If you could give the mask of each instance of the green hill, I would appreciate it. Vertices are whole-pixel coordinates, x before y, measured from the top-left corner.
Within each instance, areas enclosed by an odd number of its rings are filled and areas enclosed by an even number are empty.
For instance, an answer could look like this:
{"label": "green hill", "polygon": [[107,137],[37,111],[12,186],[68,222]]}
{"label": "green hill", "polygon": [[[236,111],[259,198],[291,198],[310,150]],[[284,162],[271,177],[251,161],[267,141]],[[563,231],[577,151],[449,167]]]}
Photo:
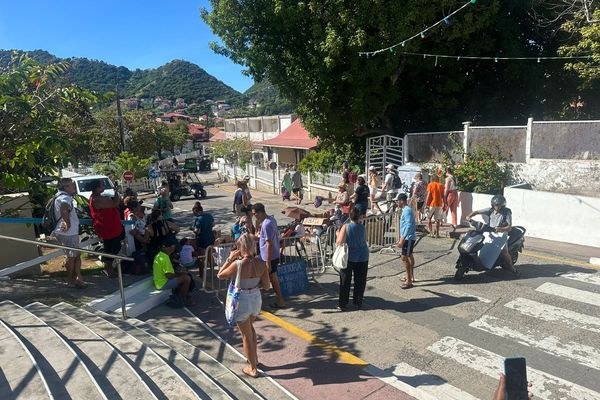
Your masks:
{"label": "green hill", "polygon": [[[70,83],[102,93],[114,90],[118,78],[122,96],[152,97],[161,96],[173,100],[180,97],[185,99],[188,104],[193,102],[200,103],[208,99],[217,100],[225,100],[235,105],[241,103],[242,95],[238,92],[217,79],[195,64],[181,60],[175,60],[155,69],[136,70],[132,71],[125,67],[112,65],[98,60],[90,60],[86,58],[75,58],[61,59],[43,50],[36,50],[26,53],[33,59],[44,64],[63,60],[70,63],[70,67],[65,75],[65,80]],[[5,67],[12,57],[14,50],[0,50],[0,68]]]}
{"label": "green hill", "polygon": [[282,97],[277,87],[269,82],[269,81],[265,79],[256,83],[243,94],[247,98],[246,103],[255,103],[259,105],[258,108],[259,114],[266,115],[285,114],[293,112],[293,109],[289,102]]}

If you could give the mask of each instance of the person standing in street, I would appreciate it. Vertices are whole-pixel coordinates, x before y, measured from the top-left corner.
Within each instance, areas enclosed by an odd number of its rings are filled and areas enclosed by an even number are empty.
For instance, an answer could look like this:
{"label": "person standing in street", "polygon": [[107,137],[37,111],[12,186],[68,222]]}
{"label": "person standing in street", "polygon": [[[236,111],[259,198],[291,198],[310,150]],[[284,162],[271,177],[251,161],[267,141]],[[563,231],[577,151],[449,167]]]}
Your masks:
{"label": "person standing in street", "polygon": [[353,208],[350,212],[350,223],[344,224],[337,235],[336,242],[336,246],[342,246],[345,242],[348,247],[348,259],[346,268],[340,270],[340,287],[337,311],[346,311],[349,300],[350,288],[353,274],[354,278],[353,305],[358,309],[362,308],[368,268],[369,251],[368,249],[365,226],[360,223],[361,215],[359,209]]}
{"label": "person standing in street", "polygon": [[412,191],[411,197],[416,203],[417,214],[416,216],[419,223],[422,219],[423,209],[427,195],[427,187],[426,183],[422,179],[422,173],[418,171],[415,175],[415,180]]}
{"label": "person standing in street", "polygon": [[159,195],[154,204],[153,208],[161,211],[164,220],[171,221],[172,219],[172,215],[173,205],[170,199],[170,193],[169,188],[167,183],[166,187],[163,185],[160,190]]}
{"label": "person standing in street", "polygon": [[[111,198],[101,195],[105,188],[104,181],[99,179],[94,181],[91,185],[92,193],[89,204],[93,227],[98,237],[102,240],[105,253],[116,255],[121,249],[121,241],[124,237],[124,230],[119,215],[120,196],[116,188],[114,197]],[[113,263],[114,259],[103,257],[104,272],[108,277],[115,278],[116,274],[113,268]]]}
{"label": "person standing in street", "polygon": [[[436,174],[431,174],[431,181],[427,187],[427,191],[426,204],[429,208],[428,216],[428,225],[429,231],[432,237],[439,238],[439,230],[441,222],[443,218],[443,208],[444,202],[443,198],[444,194],[444,186],[439,181],[439,176]],[[432,219],[435,219],[435,231],[432,230]]]}
{"label": "person standing in street", "polygon": [[259,239],[260,257],[267,265],[269,273],[269,278],[276,295],[276,301],[270,304],[271,308],[277,309],[284,308],[285,304],[277,274],[277,268],[279,263],[280,251],[280,237],[277,225],[277,222],[273,216],[268,216],[263,203],[257,203],[252,206],[252,213],[260,227],[259,231]]}
{"label": "person standing in street", "polygon": [[386,167],[386,173],[384,181],[382,185],[382,196],[385,195],[386,197],[386,204],[389,210],[391,204],[394,198],[398,191],[395,183],[399,178],[397,173],[393,164],[388,164]]}
{"label": "person standing in street", "polygon": [[[54,235],[61,245],[71,247],[80,248],[79,231],[79,219],[73,204],[73,196],[76,192],[75,184],[71,178],[60,178],[58,186],[58,193],[54,203],[54,212],[57,220],[57,224],[54,230]],[[80,252],[75,250],[64,250],[66,258],[66,265],[68,280],[67,287],[80,289],[86,287],[81,274],[81,261]]]}
{"label": "person standing in street", "polygon": [[243,182],[238,180],[236,184],[237,188],[234,193],[233,198],[233,205],[232,210],[239,218],[247,213],[243,211],[244,207],[244,195]]}
{"label": "person standing in street", "polygon": [[296,200],[296,204],[300,205],[302,201],[303,197],[303,192],[302,194],[303,186],[302,177],[301,172],[297,169],[299,168],[295,167],[294,172],[292,176],[292,191],[294,195]]}
{"label": "person standing in street", "polygon": [[453,174],[453,170],[451,167],[447,167],[446,171],[445,188],[445,192],[444,196],[445,202],[445,210],[446,212],[450,211],[452,215],[452,227],[456,230],[457,222],[457,209],[459,200],[456,182],[456,179]]}
{"label": "person standing in street", "polygon": [[398,245],[401,249],[402,259],[405,267],[406,275],[401,286],[402,289],[413,288],[414,276],[413,270],[414,266],[414,260],[413,251],[416,240],[416,224],[413,210],[408,204],[408,199],[405,193],[399,193],[396,197],[397,204],[402,213],[400,223],[400,239]]}
{"label": "person standing in street", "polygon": [[368,182],[369,190],[371,205],[371,211],[374,215],[376,208],[380,213],[382,212],[377,201],[378,199],[377,195],[377,191],[381,184],[378,172],[374,166],[370,166],[368,173]]}
{"label": "person standing in street", "polygon": [[357,184],[354,193],[350,196],[354,204],[354,208],[358,208],[361,216],[366,216],[368,208],[369,194],[369,189],[366,184],[364,176],[360,175],[357,179]]}

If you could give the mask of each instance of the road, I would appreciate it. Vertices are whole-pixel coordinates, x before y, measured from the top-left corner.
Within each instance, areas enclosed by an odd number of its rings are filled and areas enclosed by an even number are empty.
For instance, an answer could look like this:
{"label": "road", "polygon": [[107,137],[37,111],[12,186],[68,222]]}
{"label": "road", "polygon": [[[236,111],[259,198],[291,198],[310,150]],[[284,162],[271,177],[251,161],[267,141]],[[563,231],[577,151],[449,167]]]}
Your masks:
{"label": "road", "polygon": [[[580,261],[563,261],[550,254],[539,256],[530,251],[517,261],[523,277],[515,280],[501,269],[486,273],[468,273],[462,282],[455,282],[453,277],[456,258],[456,240],[424,237],[420,240],[415,251],[417,281],[414,288],[406,290],[400,289],[401,263],[397,256],[372,253],[363,311],[335,312],[338,284],[338,278],[334,270],[327,270],[312,282],[309,292],[291,299],[287,309],[277,311],[277,316],[311,334],[369,363],[365,370],[395,386],[401,381],[441,399],[489,399],[495,388],[505,357],[523,356],[527,359],[528,375],[536,399],[600,399],[600,317],[600,273]],[[233,219],[231,212],[232,186],[226,185],[220,188],[207,186],[209,196],[201,201],[206,211],[213,213],[219,226],[228,229]],[[279,214],[283,203],[273,195],[255,193],[255,202],[265,202],[268,213],[274,213],[282,225],[286,220]],[[176,202],[176,218],[185,227],[191,224],[191,210],[194,200]]]}

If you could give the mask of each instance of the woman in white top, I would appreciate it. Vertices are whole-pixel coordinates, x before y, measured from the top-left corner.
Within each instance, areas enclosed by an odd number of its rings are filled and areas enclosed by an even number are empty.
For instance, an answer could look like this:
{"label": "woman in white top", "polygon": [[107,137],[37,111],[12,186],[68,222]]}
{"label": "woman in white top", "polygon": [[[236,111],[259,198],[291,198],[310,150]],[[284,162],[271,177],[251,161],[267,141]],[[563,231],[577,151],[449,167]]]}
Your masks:
{"label": "woman in white top", "polygon": [[240,284],[241,290],[239,298],[238,312],[236,322],[243,339],[243,349],[249,365],[242,369],[242,373],[254,378],[258,377],[257,366],[258,362],[256,333],[252,324],[260,312],[262,304],[262,299],[259,287],[269,290],[270,282],[266,263],[256,256],[256,242],[250,234],[245,233],[236,241],[237,249],[233,250],[216,276],[220,279],[230,279],[236,277],[238,268],[241,268],[240,275]]}

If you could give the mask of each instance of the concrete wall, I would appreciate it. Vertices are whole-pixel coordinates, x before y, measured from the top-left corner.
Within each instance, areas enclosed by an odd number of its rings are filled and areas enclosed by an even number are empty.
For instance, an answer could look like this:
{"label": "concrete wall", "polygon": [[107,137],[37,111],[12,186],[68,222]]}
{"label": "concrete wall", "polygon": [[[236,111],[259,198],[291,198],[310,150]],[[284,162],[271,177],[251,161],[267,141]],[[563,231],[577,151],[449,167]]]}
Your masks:
{"label": "concrete wall", "polygon": [[527,230],[526,236],[563,242],[596,247],[600,247],[600,199],[575,195],[528,190],[518,186],[505,188],[504,192],[509,207],[512,211],[514,224],[524,226]]}
{"label": "concrete wall", "polygon": [[[12,266],[18,263],[30,260],[36,258],[40,255],[37,246],[18,242],[0,239],[0,269]],[[0,196],[0,214],[7,217],[26,218],[31,218],[31,207],[29,200],[28,193],[20,193],[20,194]],[[25,224],[4,224],[0,223],[0,231],[2,235],[32,240],[35,240],[34,226]],[[35,274],[40,272],[40,266],[35,266],[20,272],[26,274]],[[16,210],[21,208],[15,215],[4,215],[9,210]]]}
{"label": "concrete wall", "polygon": [[468,138],[468,148],[470,152],[478,146],[487,148],[494,152],[497,149],[504,158],[510,161],[517,162],[526,162],[526,157],[525,153],[526,145],[527,126],[520,126],[518,127],[469,127]]}
{"label": "concrete wall", "polygon": [[451,135],[455,136],[457,142],[462,144],[463,140],[463,131],[454,131],[452,132],[406,134],[404,140],[404,144],[405,159],[410,162],[432,162],[440,159],[442,155],[446,155],[457,161],[462,160],[462,155],[453,154],[452,151],[455,147],[455,142],[451,140]]}
{"label": "concrete wall", "polygon": [[580,121],[558,122],[533,122],[532,129],[531,158],[556,159],[591,159],[600,160],[600,121]]}
{"label": "concrete wall", "polygon": [[594,197],[600,197],[600,160],[558,160],[530,159],[528,163],[517,163],[513,164],[515,168],[514,172],[518,183],[529,183],[535,190],[542,191],[565,193]]}
{"label": "concrete wall", "polygon": [[282,148],[275,148],[276,151],[278,155],[277,156],[277,162],[280,164],[287,164],[294,165],[296,164],[295,153],[294,149]]}
{"label": "concrete wall", "polygon": [[[464,225],[469,225],[464,217],[470,213],[477,210],[490,207],[491,197],[492,199],[493,195],[464,192],[459,192],[459,204],[457,209],[458,217],[459,224]],[[449,211],[447,218],[448,223],[451,223],[451,214]]]}

